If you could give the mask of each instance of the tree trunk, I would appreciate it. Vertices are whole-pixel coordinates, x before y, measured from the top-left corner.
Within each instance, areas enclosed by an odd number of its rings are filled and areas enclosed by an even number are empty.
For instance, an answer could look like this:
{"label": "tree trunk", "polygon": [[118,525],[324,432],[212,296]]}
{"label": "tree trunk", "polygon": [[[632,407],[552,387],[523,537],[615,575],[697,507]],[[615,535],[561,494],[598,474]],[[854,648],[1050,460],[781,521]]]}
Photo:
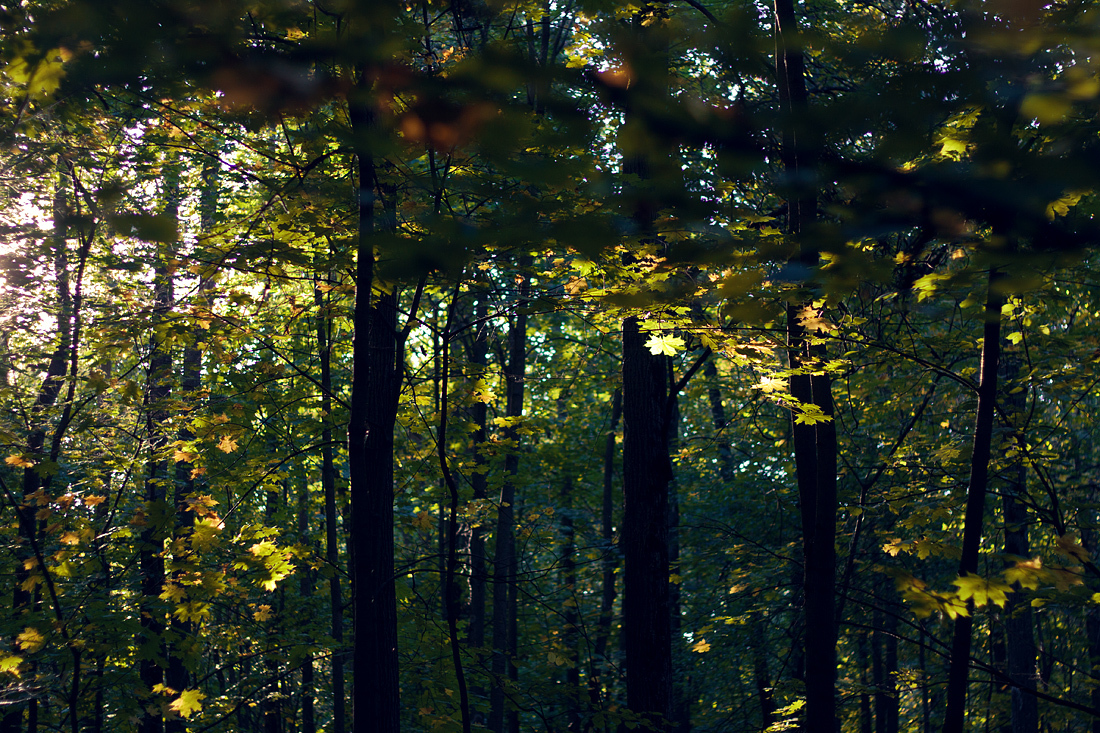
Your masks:
{"label": "tree trunk", "polygon": [[589,689],[590,701],[595,709],[598,704],[612,669],[612,664],[607,658],[607,650],[611,631],[616,593],[615,575],[618,562],[618,551],[614,544],[614,483],[617,427],[622,415],[622,394],[620,389],[615,389],[612,399],[610,422],[605,441],[601,517],[602,571],[600,611],[597,623],[593,668],[589,676]]}
{"label": "tree trunk", "polygon": [[[168,262],[175,254],[159,243],[154,273],[154,301],[146,404],[147,412],[146,429],[149,436],[150,451],[145,486],[145,525],[142,531],[139,561],[142,578],[142,599],[140,673],[145,695],[155,696],[154,686],[168,682],[165,675],[170,668],[172,653],[164,639],[164,614],[158,599],[165,582],[164,539],[176,529],[173,503],[177,499],[174,476],[163,453],[169,441],[164,427],[169,418],[168,408],[173,376],[171,345],[158,327],[166,325],[174,299],[174,284]],[[165,215],[177,219],[180,193],[178,163],[166,165]],[[153,696],[152,703],[143,707],[139,728],[140,733],[158,733],[167,728]],[[169,730],[181,730],[181,725],[171,724]],[[182,664],[176,670],[183,673]]]}
{"label": "tree trunk", "polygon": [[[468,644],[477,655],[485,645],[486,613],[488,574],[486,558],[485,533],[479,522],[474,522],[469,529],[470,592],[468,610]],[[487,438],[486,429],[488,405],[480,399],[474,402],[472,419],[474,431],[472,436],[475,468],[469,478],[473,493],[473,500],[480,506],[487,498],[488,477],[486,472],[487,462],[482,448]],[[487,378],[488,334],[487,326],[488,304],[486,295],[484,291],[478,293],[478,300],[474,313],[475,325],[468,349],[468,356],[473,369],[472,377],[479,382]],[[478,701],[484,700],[485,688],[476,685],[471,688],[472,697]],[[479,724],[484,721],[484,710],[475,709],[474,715]]]}
{"label": "tree trunk", "polygon": [[669,566],[668,489],[672,474],[669,458],[665,420],[667,369],[665,356],[650,353],[638,318],[630,317],[623,323],[624,511],[622,542],[625,567],[623,613],[623,635],[627,688],[627,705],[632,712],[647,717],[658,731],[668,730],[672,715],[673,687],[671,653]]}
{"label": "tree trunk", "polygon": [[329,580],[330,620],[330,632],[335,642],[331,658],[333,726],[334,733],[344,733],[346,728],[344,665],[344,628],[337,518],[336,475],[333,450],[332,411],[332,390],[330,322],[328,296],[321,291],[319,280],[314,287],[314,298],[317,309],[316,334],[320,364],[322,427],[321,453],[322,457],[321,474],[325,520],[325,557],[332,574]]}
{"label": "tree trunk", "polygon": [[[1038,709],[1036,696],[1028,692],[1036,689],[1037,676],[1033,618],[1030,602],[1018,592],[1010,594],[1004,608],[1007,673],[1015,685],[1011,690],[1012,708],[1011,727],[1012,733],[1038,733]],[[1008,467],[1008,485],[1003,493],[1002,506],[1004,518],[1005,554],[1022,559],[1030,559],[1028,528],[1029,520],[1027,506],[1027,466],[1023,458],[1025,444],[1024,427],[1027,391],[1022,390],[1006,395],[1005,405],[1019,450],[1013,465]],[[1005,388],[1013,385],[1021,372],[1018,358],[1010,356],[1002,360]]]}
{"label": "tree trunk", "polygon": [[704,375],[709,383],[708,396],[716,444],[719,452],[719,474],[722,481],[727,482],[732,481],[735,471],[732,451],[728,440],[725,436],[725,430],[727,426],[727,419],[720,388],[717,384],[718,373],[714,358],[707,360],[704,366]]}
{"label": "tree trunk", "polygon": [[[315,678],[314,657],[310,653],[303,661],[301,671],[300,703],[301,708],[299,733],[316,733],[315,702]],[[311,537],[309,520],[310,512],[309,482],[306,468],[303,464],[300,469],[297,504],[297,522],[298,542],[305,547],[315,547]],[[308,567],[299,569],[299,596],[303,605],[307,609],[311,607],[311,599],[314,593],[314,571]]]}
{"label": "tree trunk", "polygon": [[[505,685],[517,679],[516,655],[517,651],[516,626],[517,602],[516,589],[518,564],[515,541],[515,481],[519,468],[518,442],[520,434],[510,425],[504,431],[505,439],[511,441],[511,448],[505,459],[505,478],[501,491],[495,538],[492,614],[492,664],[493,686],[490,696],[489,729],[495,733],[511,730],[518,721],[518,716],[506,714]],[[520,287],[520,307],[509,336],[509,357],[505,368],[506,390],[506,418],[517,419],[522,416],[525,385],[527,339],[527,315],[522,311],[529,292],[529,282],[526,272],[532,262],[529,256],[523,256],[520,264],[523,281]]]}
{"label": "tree trunk", "polygon": [[[989,274],[987,299],[985,309],[976,425],[973,446],[970,477],[964,521],[962,554],[959,566],[959,577],[977,573],[992,441],[993,423],[997,393],[997,377],[1000,349],[1000,319],[1004,297],[998,285],[1002,277],[995,268]],[[968,613],[957,617],[954,623],[943,733],[963,733],[965,719],[974,606],[972,600],[968,604]]]}
{"label": "tree trunk", "polygon": [[[798,410],[812,406],[823,420],[807,420],[801,415],[794,415],[793,438],[803,540],[804,637],[806,706],[805,722],[808,733],[834,733],[839,723],[836,714],[836,645],[835,590],[836,474],[837,446],[830,381],[826,375],[795,373],[790,379],[790,394],[798,403]],[[808,108],[804,63],[793,0],[775,0],[775,28],[777,75],[782,118],[782,159],[788,182],[788,234],[798,245],[798,262],[809,270],[818,264],[818,252],[804,238],[816,215],[816,194],[806,186],[816,155],[810,131],[804,128]],[[812,369],[814,363],[824,358],[824,348],[810,345],[804,322],[812,306],[806,302],[787,306],[788,351],[791,370]]]}
{"label": "tree trunk", "polygon": [[[393,192],[377,187],[375,162],[370,150],[358,149],[359,210],[351,401],[348,431],[348,456],[351,490],[351,526],[347,529],[352,558],[353,618],[353,733],[397,733],[400,728],[393,511],[393,436],[403,374],[403,350],[398,346],[396,289],[374,295],[374,236],[377,226],[375,212],[376,196],[381,196],[385,218],[380,228],[386,232],[395,228]],[[371,93],[365,74],[349,107],[354,140],[370,140],[375,126],[375,111],[368,101]]]}

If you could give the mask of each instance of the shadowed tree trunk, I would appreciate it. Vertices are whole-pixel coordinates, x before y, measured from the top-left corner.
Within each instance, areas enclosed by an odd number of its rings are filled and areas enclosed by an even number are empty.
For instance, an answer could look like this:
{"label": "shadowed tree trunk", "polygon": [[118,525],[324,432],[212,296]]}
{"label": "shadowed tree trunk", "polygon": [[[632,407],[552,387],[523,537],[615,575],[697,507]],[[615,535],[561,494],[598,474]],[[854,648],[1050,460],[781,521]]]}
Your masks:
{"label": "shadowed tree trunk", "polygon": [[[153,690],[156,685],[165,684],[171,651],[165,642],[163,616],[158,597],[162,592],[165,580],[164,540],[175,528],[175,512],[171,504],[177,498],[172,473],[163,452],[168,443],[168,436],[164,427],[169,417],[167,402],[171,394],[172,374],[171,344],[166,340],[167,329],[157,327],[166,324],[174,298],[172,277],[168,263],[173,253],[165,251],[163,243],[158,245],[154,275],[154,298],[146,406],[146,429],[149,436],[150,451],[145,484],[145,514],[139,554],[139,564],[142,580],[142,604],[139,667],[144,696],[154,696],[143,705],[139,727],[140,733],[158,733],[166,728]],[[169,165],[166,169],[166,214],[175,220],[179,202],[179,166]],[[179,726],[172,724],[171,729],[180,730]]]}
{"label": "shadowed tree trunk", "polygon": [[[495,537],[492,614],[492,662],[493,688],[490,694],[489,729],[497,733],[503,733],[519,724],[516,714],[506,714],[506,699],[504,685],[517,679],[516,590],[518,563],[515,540],[515,481],[519,471],[518,432],[511,423],[504,431],[505,439],[511,441],[510,451],[505,458],[505,479],[501,490]],[[527,338],[527,317],[524,304],[529,295],[529,281],[526,271],[531,265],[530,255],[521,257],[520,305],[509,335],[509,356],[505,367],[506,393],[506,418],[518,420],[522,416],[525,385]]]}
{"label": "shadowed tree trunk", "polygon": [[[824,347],[810,345],[806,323],[817,315],[808,300],[787,305],[788,356],[790,368],[795,372],[790,379],[790,396],[797,401],[792,427],[803,541],[804,645],[806,703],[805,728],[809,733],[832,733],[839,728],[836,713],[836,638],[835,595],[836,477],[837,446],[830,379],[825,374],[812,374],[815,363],[824,359]],[[817,199],[812,178],[816,146],[807,127],[808,109],[804,60],[793,0],[774,0],[777,78],[782,124],[782,161],[787,181],[787,234],[798,246],[797,262],[810,272],[818,264],[819,254],[806,235],[816,216]],[[806,414],[797,414],[813,407],[817,419],[807,419]]]}
{"label": "shadowed tree trunk", "polygon": [[[669,484],[673,477],[668,444],[668,356],[652,353],[646,345],[649,334],[641,330],[642,318],[630,316],[622,324],[622,364],[624,511],[621,541],[625,566],[622,635],[628,708],[659,731],[669,730],[673,720],[673,698],[669,534]],[[664,200],[656,184],[667,185],[661,175],[672,174],[668,144],[653,145],[641,110],[628,103],[619,137],[623,157],[624,191],[631,199],[631,217],[640,240],[650,245],[659,244],[653,225]],[[631,19],[631,44],[627,60],[636,73],[635,93],[648,104],[657,104],[668,96],[668,41],[665,9],[647,5]]]}
{"label": "shadowed tree trunk", "polygon": [[[1017,592],[1008,595],[1004,610],[1007,671],[1015,686],[1011,690],[1012,708],[1011,727],[1012,733],[1036,733],[1038,729],[1038,711],[1037,698],[1028,690],[1035,690],[1037,676],[1032,607],[1028,599]],[[1009,390],[1005,400],[1005,408],[1016,436],[1015,441],[1019,448],[1015,461],[1008,468],[1008,484],[1003,492],[1002,505],[1004,520],[1004,553],[1022,559],[1030,559],[1030,547],[1028,534],[1027,483],[1027,466],[1024,460],[1024,426],[1027,391],[1021,388],[1017,393]],[[1020,362],[1017,358],[1011,356],[1002,359],[1005,388],[1014,384],[1020,373]]]}
{"label": "shadowed tree trunk", "polygon": [[[1001,275],[994,269],[989,273],[987,298],[985,308],[976,424],[973,443],[970,477],[964,520],[963,545],[959,568],[959,577],[977,574],[993,431],[993,421],[997,396],[997,378],[1000,351],[1001,311],[1005,299],[1000,287]],[[967,614],[958,616],[954,622],[943,733],[963,733],[965,720],[974,606],[970,599]]]}
{"label": "shadowed tree trunk", "polygon": [[[396,228],[395,190],[379,184],[373,152],[361,145],[357,153],[359,192],[355,306],[354,311],[352,386],[348,432],[348,456],[351,490],[351,523],[348,533],[352,569],[354,653],[353,658],[353,729],[355,733],[397,733],[400,728],[393,511],[393,436],[404,369],[404,354],[397,330],[398,288],[374,293],[374,234]],[[353,136],[358,141],[370,140],[375,130],[375,114],[369,81],[364,73],[349,102]],[[377,199],[381,198],[382,217],[376,215]]]}

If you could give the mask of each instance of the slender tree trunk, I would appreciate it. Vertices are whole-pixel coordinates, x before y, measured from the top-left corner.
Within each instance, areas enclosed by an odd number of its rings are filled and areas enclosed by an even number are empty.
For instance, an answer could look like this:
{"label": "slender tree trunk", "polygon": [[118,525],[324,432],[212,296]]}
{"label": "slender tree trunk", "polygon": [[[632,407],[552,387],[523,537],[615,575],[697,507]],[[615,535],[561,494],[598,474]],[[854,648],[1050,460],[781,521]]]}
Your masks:
{"label": "slender tree trunk", "polygon": [[[468,612],[468,643],[477,655],[485,644],[487,589],[489,580],[486,558],[485,532],[479,522],[473,522],[469,530],[470,589]],[[487,498],[487,462],[482,448],[487,438],[486,429],[488,405],[480,399],[473,404],[473,446],[475,469],[470,476],[474,502],[480,507]],[[473,372],[472,377],[479,382],[487,378],[488,334],[487,328],[488,304],[484,291],[478,293],[478,301],[474,313],[475,323],[468,353]],[[473,686],[471,692],[474,699],[480,701],[486,696],[482,686]],[[475,709],[474,716],[480,724],[484,719],[484,711]]]}
{"label": "slender tree trunk", "polygon": [[[832,733],[839,728],[836,713],[836,645],[835,590],[836,475],[837,445],[829,377],[796,372],[790,379],[790,395],[803,407],[814,406],[825,421],[808,421],[796,414],[792,428],[803,537],[804,632],[806,708],[805,722],[807,733]],[[817,265],[817,250],[804,238],[816,215],[816,195],[805,183],[813,169],[816,146],[805,127],[808,108],[804,62],[793,0],[775,0],[775,26],[777,77],[783,122],[781,158],[790,184],[788,198],[788,235],[799,244],[798,261],[808,269]],[[788,350],[791,370],[812,369],[814,363],[824,358],[824,348],[810,345],[804,322],[811,308],[808,302],[787,306]]]}
{"label": "slender tree trunk", "polygon": [[614,544],[614,484],[617,429],[622,413],[622,394],[620,388],[613,392],[609,427],[605,438],[601,516],[602,569],[600,610],[597,622],[594,661],[589,676],[589,696],[593,708],[597,707],[610,678],[612,666],[607,656],[608,644],[611,632],[616,591],[615,575],[618,564],[618,551]]}
{"label": "slender tree trunk", "polygon": [[[511,425],[504,432],[506,439],[512,441],[512,448],[505,459],[505,480],[502,487],[495,536],[492,615],[492,637],[493,653],[491,670],[494,679],[490,699],[489,729],[495,733],[510,731],[519,717],[506,715],[505,684],[516,680],[518,670],[516,666],[517,641],[516,636],[516,588],[518,565],[515,541],[515,483],[519,468],[518,433]],[[506,418],[517,419],[522,416],[525,385],[527,338],[527,317],[521,304],[510,333],[508,362],[505,368],[506,390]],[[529,294],[529,282],[526,272],[532,262],[528,255],[521,258],[522,279],[520,301],[525,302]]]}
{"label": "slender tree trunk", "polygon": [[[393,476],[393,436],[405,361],[397,330],[397,289],[374,294],[374,232],[396,228],[394,192],[377,185],[375,161],[370,150],[358,149],[359,210],[351,401],[348,431],[348,458],[350,473],[352,514],[347,540],[351,549],[354,620],[353,693],[353,733],[397,733],[400,728],[396,602],[394,577]],[[371,92],[365,73],[349,106],[354,140],[370,140],[375,128],[375,112],[369,100]],[[384,221],[378,226],[375,209],[377,196],[383,197]]]}
{"label": "slender tree trunk", "polygon": [[725,436],[725,430],[727,426],[727,419],[720,389],[717,384],[718,373],[715,361],[712,357],[704,364],[704,375],[708,382],[708,398],[714,430],[715,438],[719,454],[719,473],[722,480],[726,482],[732,481],[735,471],[731,446]]}
{"label": "slender tree trunk", "polygon": [[[681,550],[679,533],[680,521],[679,499],[677,482],[674,477],[669,483],[669,514],[668,518],[670,578],[675,577],[669,588],[671,642],[674,648],[673,662],[674,680],[672,718],[676,733],[688,733],[691,728],[691,681],[692,655],[686,653],[682,631]],[[675,454],[679,448],[680,417],[679,402],[676,395],[670,395],[669,400],[667,435],[670,456]]]}
{"label": "slender tree trunk", "polygon": [[[154,273],[155,298],[152,317],[153,333],[149,342],[150,354],[147,395],[147,432],[150,437],[150,454],[145,485],[146,514],[139,555],[139,565],[142,577],[142,610],[141,619],[143,648],[140,653],[140,675],[147,695],[155,695],[154,686],[168,683],[166,674],[171,667],[172,650],[165,640],[164,614],[158,599],[165,583],[164,540],[177,529],[173,504],[178,498],[171,469],[163,453],[169,441],[164,427],[169,418],[167,403],[171,395],[173,363],[170,343],[162,326],[166,325],[174,300],[174,283],[168,262],[175,253],[159,243]],[[165,189],[165,215],[177,219],[179,204],[179,167],[176,162],[166,166]],[[162,715],[155,704],[143,706],[139,727],[140,733],[158,733],[166,728]],[[170,732],[182,730],[182,724],[171,723],[167,728]],[[181,661],[176,672],[186,678]]]}
{"label": "slender tree trunk", "polygon": [[[959,576],[977,574],[990,459],[997,388],[997,377],[1000,349],[1001,311],[1004,300],[999,284],[1002,276],[994,269],[990,271],[987,299],[985,309],[976,425],[974,437],[970,477],[964,521],[962,554],[959,566]],[[963,733],[965,720],[974,607],[972,600],[968,605],[968,613],[957,617],[954,623],[943,733]]]}
{"label": "slender tree trunk", "polygon": [[322,422],[321,451],[322,458],[321,473],[325,520],[325,551],[326,561],[332,573],[329,580],[330,618],[330,632],[335,643],[331,658],[333,726],[334,733],[344,733],[346,729],[344,666],[345,651],[343,646],[344,634],[343,605],[340,577],[341,566],[339,552],[336,486],[336,471],[333,454],[331,349],[329,304],[327,295],[322,292],[319,281],[314,288],[315,304],[317,308],[316,329],[320,367]]}
{"label": "slender tree trunk", "polygon": [[[29,420],[26,453],[34,463],[44,460],[46,411],[57,402],[67,370],[66,360],[72,345],[70,278],[68,262],[67,225],[69,206],[65,172],[59,169],[54,191],[53,212],[54,227],[51,238],[51,258],[54,266],[58,303],[57,324],[57,344],[51,356]],[[35,602],[34,593],[22,587],[31,575],[27,563],[35,560],[30,548],[37,539],[36,501],[33,497],[43,486],[42,476],[36,467],[25,467],[22,474],[22,498],[17,510],[20,542],[15,551],[15,579],[12,614],[21,614]],[[25,728],[28,733],[37,733],[38,699],[33,698],[8,706],[0,720],[0,730],[4,733],[18,733]]]}
{"label": "slender tree trunk", "polygon": [[[307,655],[302,664],[301,671],[300,703],[301,708],[299,733],[316,733],[315,702],[315,672],[313,655]],[[310,530],[310,503],[308,474],[304,465],[300,469],[297,503],[297,524],[298,540],[305,548],[313,545]],[[309,568],[302,568],[299,572],[299,596],[305,608],[311,608],[311,600],[314,594],[314,572]]]}
{"label": "slender tree trunk", "polygon": [[[1037,698],[1028,692],[1035,690],[1037,679],[1033,618],[1030,602],[1018,592],[1009,595],[1004,610],[1007,671],[1015,686],[1011,690],[1012,708],[1011,733],[1038,733],[1038,713]],[[1030,549],[1028,533],[1027,486],[1027,466],[1023,458],[1026,390],[1007,394],[1005,407],[1016,435],[1016,443],[1021,448],[1013,465],[1008,468],[1008,485],[1003,493],[1002,506],[1004,520],[1005,554],[1023,559],[1030,559]],[[1012,385],[1019,375],[1020,366],[1018,358],[1010,357],[1002,359],[1005,387]]]}

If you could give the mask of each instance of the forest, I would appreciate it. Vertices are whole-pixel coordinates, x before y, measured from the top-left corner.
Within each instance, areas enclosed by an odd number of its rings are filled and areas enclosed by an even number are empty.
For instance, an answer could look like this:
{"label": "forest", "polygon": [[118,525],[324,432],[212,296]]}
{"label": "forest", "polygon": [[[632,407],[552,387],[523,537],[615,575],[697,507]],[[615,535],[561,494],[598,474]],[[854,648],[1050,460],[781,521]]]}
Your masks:
{"label": "forest", "polygon": [[1100,733],[1100,311],[1100,4],[1087,0],[20,0],[0,7],[0,733],[528,733],[780,733]]}

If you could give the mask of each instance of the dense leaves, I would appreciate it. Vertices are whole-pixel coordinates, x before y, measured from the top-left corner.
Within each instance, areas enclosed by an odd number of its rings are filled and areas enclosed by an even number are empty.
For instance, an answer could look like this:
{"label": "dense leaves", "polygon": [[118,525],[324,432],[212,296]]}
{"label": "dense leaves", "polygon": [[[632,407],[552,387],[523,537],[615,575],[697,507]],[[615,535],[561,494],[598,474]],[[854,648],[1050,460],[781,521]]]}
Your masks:
{"label": "dense leaves", "polygon": [[[1096,194],[1099,187],[1097,8],[1088,2],[837,3],[534,1],[160,2],[48,0],[0,12],[0,304],[0,545],[0,732],[423,730],[804,730],[891,733],[951,728],[960,699],[965,729],[1093,731],[1100,720],[1100,462],[1093,420],[1100,406]],[[662,484],[643,525],[622,501],[637,485]],[[636,376],[644,371],[648,403],[639,408]]]}

